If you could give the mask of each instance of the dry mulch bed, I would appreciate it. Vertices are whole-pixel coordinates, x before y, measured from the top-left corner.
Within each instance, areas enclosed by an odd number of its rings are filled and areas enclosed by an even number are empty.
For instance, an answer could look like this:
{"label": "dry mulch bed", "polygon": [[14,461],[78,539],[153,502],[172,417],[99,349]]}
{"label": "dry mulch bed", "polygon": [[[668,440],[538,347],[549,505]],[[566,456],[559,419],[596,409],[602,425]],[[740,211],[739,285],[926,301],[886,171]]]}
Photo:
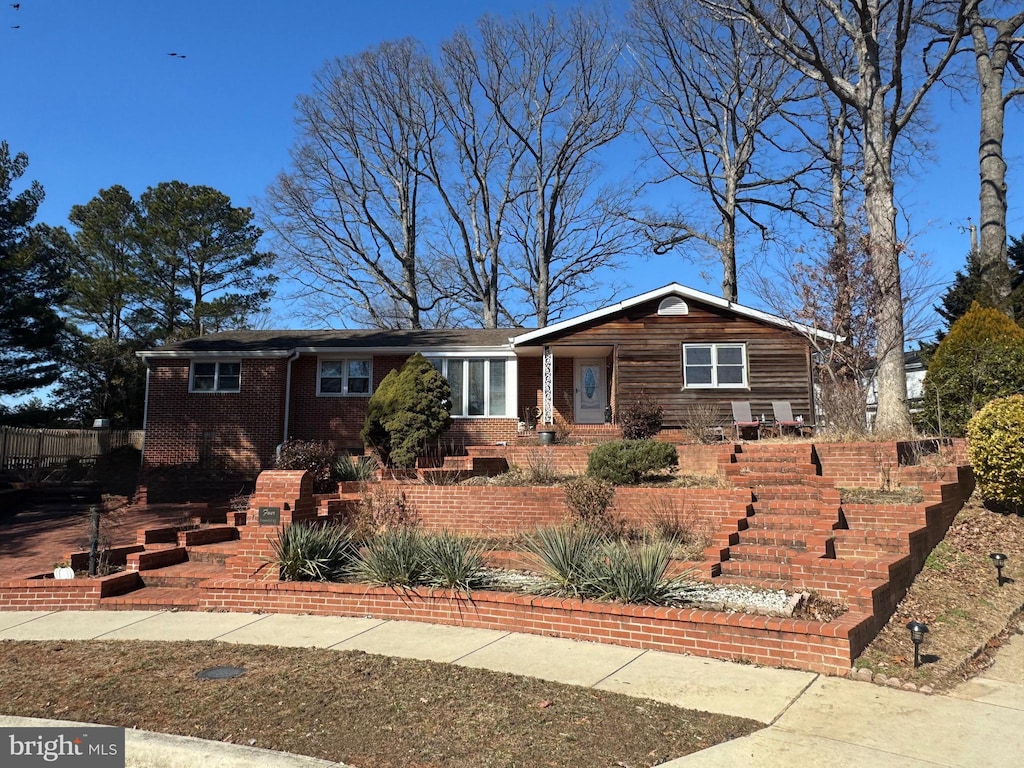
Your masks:
{"label": "dry mulch bed", "polygon": [[[888,623],[855,663],[855,669],[869,669],[876,675],[942,690],[952,687],[991,663],[991,654],[998,649],[1008,628],[1024,606],[1024,516],[989,510],[974,496],[960,511],[943,541],[936,546],[905,597]],[[924,622],[930,628],[921,647],[922,665],[914,669],[914,650],[906,624],[912,620]],[[996,571],[988,555],[994,551],[1009,555],[1002,588],[997,584]]]}
{"label": "dry mulch bed", "polygon": [[[86,721],[185,735],[308,755],[365,768],[484,768],[492,766],[630,766],[651,766],[758,730],[763,725],[751,720],[687,710],[647,700],[500,673],[351,652],[202,643],[116,642],[4,642],[0,642],[0,711],[4,714]],[[215,666],[244,666],[246,673],[235,680],[197,680],[198,671]]]}

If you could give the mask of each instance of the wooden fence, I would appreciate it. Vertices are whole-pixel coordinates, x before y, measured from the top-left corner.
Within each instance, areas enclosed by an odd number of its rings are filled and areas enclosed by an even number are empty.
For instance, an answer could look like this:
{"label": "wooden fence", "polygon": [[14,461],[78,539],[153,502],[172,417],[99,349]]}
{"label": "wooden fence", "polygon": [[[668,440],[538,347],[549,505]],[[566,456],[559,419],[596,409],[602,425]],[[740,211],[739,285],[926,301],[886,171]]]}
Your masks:
{"label": "wooden fence", "polygon": [[65,464],[71,459],[92,460],[117,448],[131,446],[141,450],[145,432],[140,430],[56,429],[31,429],[0,426],[0,470],[60,466]]}

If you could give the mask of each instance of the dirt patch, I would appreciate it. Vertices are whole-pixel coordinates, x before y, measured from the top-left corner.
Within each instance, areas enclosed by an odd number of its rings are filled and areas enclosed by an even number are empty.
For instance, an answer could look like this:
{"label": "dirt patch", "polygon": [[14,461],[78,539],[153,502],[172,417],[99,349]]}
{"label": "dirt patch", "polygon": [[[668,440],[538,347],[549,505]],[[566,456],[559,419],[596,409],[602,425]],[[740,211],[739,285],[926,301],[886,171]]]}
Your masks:
{"label": "dirt patch", "polygon": [[[0,643],[0,712],[13,715],[87,721],[198,737],[348,762],[362,768],[483,768],[489,766],[650,766],[756,731],[762,724],[750,720],[681,709],[661,703],[506,674],[350,652],[245,646],[211,643],[103,642],[5,642]],[[195,673],[218,665],[245,667],[245,675],[231,680],[198,680]]]}
{"label": "dirt patch", "polygon": [[[1024,517],[990,511],[974,496],[957,516],[943,541],[936,546],[907,594],[886,626],[857,660],[855,666],[904,681],[945,690],[984,668],[991,661],[990,655],[1001,643],[1000,637],[1024,605]],[[914,650],[906,624],[912,620],[924,622],[930,628],[921,647],[922,665],[914,669]],[[1003,587],[998,586],[996,570],[989,556],[993,551],[1008,554]]]}

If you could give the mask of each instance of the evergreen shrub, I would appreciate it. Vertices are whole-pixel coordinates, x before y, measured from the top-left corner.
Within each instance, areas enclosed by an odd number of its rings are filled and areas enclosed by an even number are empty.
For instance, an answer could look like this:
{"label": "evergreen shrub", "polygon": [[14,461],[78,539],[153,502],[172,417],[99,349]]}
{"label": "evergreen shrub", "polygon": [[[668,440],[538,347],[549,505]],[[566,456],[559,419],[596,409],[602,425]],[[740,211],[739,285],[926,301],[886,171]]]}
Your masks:
{"label": "evergreen shrub", "polygon": [[361,436],[366,446],[377,451],[385,465],[398,468],[414,468],[418,456],[424,453],[428,445],[442,435],[450,426],[451,389],[445,378],[420,354],[416,353],[407,360],[400,370],[392,370],[383,380],[369,400],[367,416]]}
{"label": "evergreen shrub", "polygon": [[1020,511],[1024,506],[1024,396],[1019,394],[990,401],[967,424],[968,456],[973,468],[978,488],[984,499],[990,503]]}
{"label": "evergreen shrub", "polygon": [[995,309],[986,308],[974,303],[969,311],[954,324],[938,346],[929,364],[923,387],[922,421],[925,428],[947,435],[962,435],[968,421],[981,407],[994,398],[1020,392],[1024,387],[1024,329]]}
{"label": "evergreen shrub", "polygon": [[623,440],[602,444],[592,451],[588,460],[587,474],[616,485],[638,484],[647,475],[678,466],[678,454],[674,445],[651,440]]}

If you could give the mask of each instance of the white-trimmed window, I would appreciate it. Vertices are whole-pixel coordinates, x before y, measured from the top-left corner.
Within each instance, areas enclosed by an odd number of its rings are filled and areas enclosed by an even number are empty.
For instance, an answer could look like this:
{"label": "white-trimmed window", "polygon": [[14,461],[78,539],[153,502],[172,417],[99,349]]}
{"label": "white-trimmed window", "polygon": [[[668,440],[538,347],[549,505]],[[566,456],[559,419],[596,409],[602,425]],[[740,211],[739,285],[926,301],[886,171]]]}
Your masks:
{"label": "white-trimmed window", "polygon": [[451,416],[507,416],[507,361],[503,359],[463,358],[428,358],[429,362],[447,379],[452,391]]}
{"label": "white-trimmed window", "polygon": [[240,375],[241,365],[240,361],[226,362],[193,361],[191,366],[190,381],[190,392],[217,392],[236,393],[240,391]]}
{"label": "white-trimmed window", "polygon": [[371,394],[372,366],[370,358],[354,358],[350,359],[319,359],[317,394],[321,396],[367,396]]}
{"label": "white-trimmed window", "polygon": [[685,388],[747,388],[748,382],[745,343],[704,343],[704,344],[683,344],[683,376]]}

